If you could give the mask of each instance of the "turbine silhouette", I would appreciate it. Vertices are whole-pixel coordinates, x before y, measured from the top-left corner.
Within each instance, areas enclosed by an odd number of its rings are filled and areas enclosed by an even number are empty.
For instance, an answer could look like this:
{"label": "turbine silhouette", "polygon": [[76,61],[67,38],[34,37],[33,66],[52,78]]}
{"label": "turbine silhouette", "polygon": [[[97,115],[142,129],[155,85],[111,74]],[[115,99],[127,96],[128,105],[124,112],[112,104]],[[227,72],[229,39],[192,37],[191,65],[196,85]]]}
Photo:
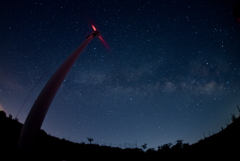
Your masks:
{"label": "turbine silhouette", "polygon": [[28,149],[33,143],[36,138],[38,133],[40,129],[46,114],[51,104],[51,103],[55,96],[64,79],[68,73],[72,66],[79,56],[84,49],[90,42],[95,36],[98,36],[103,44],[109,49],[110,49],[107,44],[100,35],[98,30],[92,25],[94,32],[87,36],[87,39],[68,57],[55,72],[52,76],[48,81],[37,98],[32,107],[26,119],[22,129],[20,135],[18,142],[18,146],[23,149]]}

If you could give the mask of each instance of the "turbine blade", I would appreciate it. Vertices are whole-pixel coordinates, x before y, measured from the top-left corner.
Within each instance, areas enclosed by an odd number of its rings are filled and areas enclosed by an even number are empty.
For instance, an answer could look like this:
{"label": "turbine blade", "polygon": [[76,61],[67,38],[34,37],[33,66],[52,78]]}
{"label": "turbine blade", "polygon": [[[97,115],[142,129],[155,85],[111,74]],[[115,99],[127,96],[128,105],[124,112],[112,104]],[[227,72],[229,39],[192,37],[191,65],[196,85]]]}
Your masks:
{"label": "turbine blade", "polygon": [[96,29],[94,25],[92,23],[92,27],[95,32],[96,30]]}
{"label": "turbine blade", "polygon": [[98,36],[101,41],[106,48],[110,51],[110,48],[104,39],[103,39],[101,35]]}

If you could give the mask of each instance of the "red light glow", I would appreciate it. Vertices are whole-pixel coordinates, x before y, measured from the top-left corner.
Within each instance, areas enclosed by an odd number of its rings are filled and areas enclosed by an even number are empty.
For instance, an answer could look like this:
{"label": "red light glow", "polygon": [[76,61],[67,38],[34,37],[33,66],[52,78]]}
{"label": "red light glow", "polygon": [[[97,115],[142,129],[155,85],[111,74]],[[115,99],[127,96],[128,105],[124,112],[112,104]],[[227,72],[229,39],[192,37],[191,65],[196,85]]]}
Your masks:
{"label": "red light glow", "polygon": [[94,25],[92,25],[93,30],[96,31],[96,29]]}

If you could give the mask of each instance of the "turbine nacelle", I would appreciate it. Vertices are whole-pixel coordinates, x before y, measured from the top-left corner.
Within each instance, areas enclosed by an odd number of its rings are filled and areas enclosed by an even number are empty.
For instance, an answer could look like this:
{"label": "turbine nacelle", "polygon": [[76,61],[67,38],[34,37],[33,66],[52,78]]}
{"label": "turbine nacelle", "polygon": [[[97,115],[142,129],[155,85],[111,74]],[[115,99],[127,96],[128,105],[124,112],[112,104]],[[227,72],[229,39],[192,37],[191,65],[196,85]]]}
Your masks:
{"label": "turbine nacelle", "polygon": [[90,37],[92,35],[94,36],[92,37],[99,36],[100,32],[96,29],[94,25],[91,25],[94,31],[94,32],[87,36],[86,38]]}
{"label": "turbine nacelle", "polygon": [[87,36],[86,38],[89,38],[91,36],[96,37],[94,36],[98,36],[98,37],[105,47],[110,51],[110,48],[106,42],[102,37],[100,34],[100,33],[96,28],[94,25],[91,25],[94,31],[94,32]]}
{"label": "turbine nacelle", "polygon": [[99,33],[101,33],[97,30],[95,31],[86,37],[87,38],[89,38],[92,34],[93,37],[98,36],[99,36]]}
{"label": "turbine nacelle", "polygon": [[92,34],[93,37],[98,36],[99,36],[100,32],[97,30],[95,31],[86,37],[87,38],[91,36]]}

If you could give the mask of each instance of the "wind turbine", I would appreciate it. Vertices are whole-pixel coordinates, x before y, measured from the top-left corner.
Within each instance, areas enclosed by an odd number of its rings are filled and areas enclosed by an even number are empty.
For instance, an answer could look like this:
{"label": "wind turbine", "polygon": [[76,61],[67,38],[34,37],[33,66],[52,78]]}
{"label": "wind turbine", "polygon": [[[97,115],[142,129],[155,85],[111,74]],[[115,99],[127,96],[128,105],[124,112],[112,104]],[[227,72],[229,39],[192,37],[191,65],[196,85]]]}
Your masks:
{"label": "wind turbine", "polygon": [[90,42],[95,36],[98,36],[103,44],[109,49],[110,49],[106,42],[103,39],[100,35],[100,32],[96,29],[94,25],[92,25],[94,32],[87,36],[85,41],[65,60],[48,81],[40,93],[32,107],[26,119],[22,129],[20,135],[18,142],[18,146],[23,149],[28,149],[33,143],[36,138],[41,127],[46,114],[51,104],[51,103],[55,96],[64,79],[75,62],[81,53],[84,49]]}
{"label": "wind turbine", "polygon": [[[99,32],[95,27],[94,25],[91,25],[94,31],[95,33],[96,31],[96,34],[99,38],[105,47],[109,50],[110,50],[110,48],[106,42],[99,33]],[[90,33],[89,37],[91,35]],[[93,34],[93,33],[92,32],[92,34]]]}

